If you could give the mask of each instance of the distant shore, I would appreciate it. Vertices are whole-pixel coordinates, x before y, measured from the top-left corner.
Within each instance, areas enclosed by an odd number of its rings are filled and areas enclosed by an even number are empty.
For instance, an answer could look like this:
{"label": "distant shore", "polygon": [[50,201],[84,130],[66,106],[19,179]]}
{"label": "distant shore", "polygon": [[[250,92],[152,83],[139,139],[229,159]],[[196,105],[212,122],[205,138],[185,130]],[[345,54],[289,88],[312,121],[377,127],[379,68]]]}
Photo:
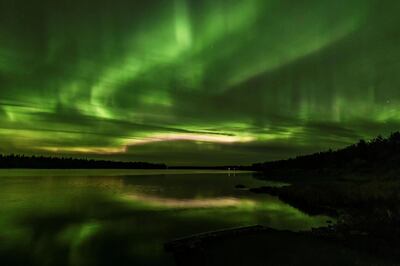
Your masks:
{"label": "distant shore", "polygon": [[32,176],[32,172],[42,177],[51,176],[65,176],[67,171],[68,176],[74,175],[81,176],[98,176],[103,173],[108,176],[119,176],[123,175],[127,176],[146,175],[183,174],[191,174],[195,173],[202,174],[211,174],[215,173],[219,174],[232,175],[232,176],[251,172],[253,171],[237,171],[233,172],[228,170],[217,170],[195,169],[39,169],[17,168],[8,169],[2,168],[4,169],[0,169],[0,176]]}
{"label": "distant shore", "polygon": [[253,170],[253,166],[231,165],[220,165],[216,166],[192,165],[168,165],[164,163],[142,162],[121,161],[109,160],[102,160],[83,158],[61,157],[35,156],[17,155],[13,154],[5,155],[0,154],[0,169],[162,169],[185,170],[225,170],[233,173],[236,171],[249,171]]}
{"label": "distant shore", "polygon": [[117,161],[88,159],[84,158],[60,157],[31,156],[10,154],[10,155],[0,155],[0,168],[6,168],[10,169],[14,168],[45,169],[166,169],[167,167],[165,164],[144,162],[133,162]]}

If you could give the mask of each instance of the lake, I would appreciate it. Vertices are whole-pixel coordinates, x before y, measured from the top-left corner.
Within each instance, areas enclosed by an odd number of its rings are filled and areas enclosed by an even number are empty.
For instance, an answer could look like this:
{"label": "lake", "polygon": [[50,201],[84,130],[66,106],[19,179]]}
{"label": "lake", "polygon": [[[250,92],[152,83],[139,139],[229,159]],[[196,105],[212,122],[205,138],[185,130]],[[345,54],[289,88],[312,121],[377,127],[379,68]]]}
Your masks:
{"label": "lake", "polygon": [[[248,187],[255,187],[265,185],[266,181],[256,180],[251,172],[176,170],[0,170],[0,265],[174,265],[172,256],[163,251],[163,245],[166,241],[192,234],[231,227],[259,224],[278,229],[286,229],[298,231],[326,225],[329,216],[309,216],[274,197],[267,195],[254,194],[244,189],[236,189],[235,185],[242,184]],[[269,180],[268,185],[284,185]]]}

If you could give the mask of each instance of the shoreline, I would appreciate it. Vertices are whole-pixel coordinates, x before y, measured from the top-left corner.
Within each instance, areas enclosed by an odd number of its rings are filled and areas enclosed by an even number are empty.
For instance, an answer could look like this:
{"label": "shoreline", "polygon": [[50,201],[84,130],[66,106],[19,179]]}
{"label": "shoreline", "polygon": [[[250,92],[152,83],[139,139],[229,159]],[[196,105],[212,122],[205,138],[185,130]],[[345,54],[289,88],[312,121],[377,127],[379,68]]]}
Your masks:
{"label": "shoreline", "polygon": [[337,241],[356,249],[364,250],[372,254],[376,254],[380,256],[388,256],[400,261],[400,257],[397,253],[400,248],[400,220],[399,195],[400,182],[395,180],[372,180],[360,182],[353,180],[349,180],[345,181],[336,179],[337,180],[322,180],[318,182],[303,180],[300,182],[293,182],[290,186],[280,187],[272,187],[266,186],[248,189],[253,193],[264,193],[275,196],[302,211],[311,215],[324,214],[332,216],[337,219],[337,223],[325,227],[313,229],[310,234]]}
{"label": "shoreline", "polygon": [[101,174],[112,176],[125,175],[155,175],[178,174],[230,174],[231,176],[248,173],[252,173],[255,171],[249,171],[243,170],[237,171],[219,170],[191,169],[193,170],[185,169],[42,169],[16,168],[0,168],[0,176],[31,176],[32,173],[36,173],[42,175],[48,176],[52,176],[65,175],[66,171],[70,176],[70,174],[77,175],[84,173],[86,175],[88,174],[97,176]]}

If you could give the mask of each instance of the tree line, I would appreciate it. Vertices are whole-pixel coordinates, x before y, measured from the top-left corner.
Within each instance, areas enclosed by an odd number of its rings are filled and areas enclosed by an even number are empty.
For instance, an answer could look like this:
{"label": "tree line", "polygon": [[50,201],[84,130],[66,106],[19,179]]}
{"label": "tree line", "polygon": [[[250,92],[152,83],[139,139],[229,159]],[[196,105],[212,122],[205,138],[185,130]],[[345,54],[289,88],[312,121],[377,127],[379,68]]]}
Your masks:
{"label": "tree line", "polygon": [[400,170],[400,132],[395,132],[386,138],[379,136],[369,141],[361,140],[357,143],[349,146],[345,148],[334,151],[330,150],[283,160],[253,164],[253,170],[269,171],[291,169],[296,169],[302,171],[321,169],[328,170],[339,169],[343,170],[364,171],[388,170],[389,171]]}
{"label": "tree line", "polygon": [[8,155],[0,155],[0,168],[22,168],[45,169],[165,169],[168,167],[164,164],[159,164],[143,162],[126,162],[120,161],[100,160],[76,158],[54,157],[34,156],[16,155],[12,154]]}

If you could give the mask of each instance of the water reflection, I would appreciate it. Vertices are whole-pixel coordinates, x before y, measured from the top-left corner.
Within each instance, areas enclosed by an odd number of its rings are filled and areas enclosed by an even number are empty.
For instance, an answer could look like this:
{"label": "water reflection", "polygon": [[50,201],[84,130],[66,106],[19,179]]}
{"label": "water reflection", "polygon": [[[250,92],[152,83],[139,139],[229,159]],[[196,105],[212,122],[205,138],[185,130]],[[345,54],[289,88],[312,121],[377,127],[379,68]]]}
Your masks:
{"label": "water reflection", "polygon": [[255,195],[243,190],[238,190],[233,187],[240,183],[248,187],[262,185],[262,181],[252,178],[250,173],[238,174],[233,177],[226,174],[206,173],[167,174],[160,172],[143,175],[137,172],[120,173],[109,171],[105,173],[58,171],[53,173],[40,171],[24,172],[19,176],[15,173],[8,177],[6,173],[0,173],[0,227],[0,265],[174,265],[171,257],[163,252],[162,245],[166,240],[195,233],[227,227],[256,224],[262,224],[281,229],[301,230],[325,224],[327,217],[310,217],[275,198],[265,195]]}
{"label": "water reflection", "polygon": [[122,197],[126,199],[143,202],[151,206],[161,207],[168,208],[200,208],[233,207],[238,207],[242,205],[253,206],[255,205],[255,202],[251,200],[243,200],[235,198],[215,198],[193,199],[165,198],[159,197],[136,194],[132,194]]}

